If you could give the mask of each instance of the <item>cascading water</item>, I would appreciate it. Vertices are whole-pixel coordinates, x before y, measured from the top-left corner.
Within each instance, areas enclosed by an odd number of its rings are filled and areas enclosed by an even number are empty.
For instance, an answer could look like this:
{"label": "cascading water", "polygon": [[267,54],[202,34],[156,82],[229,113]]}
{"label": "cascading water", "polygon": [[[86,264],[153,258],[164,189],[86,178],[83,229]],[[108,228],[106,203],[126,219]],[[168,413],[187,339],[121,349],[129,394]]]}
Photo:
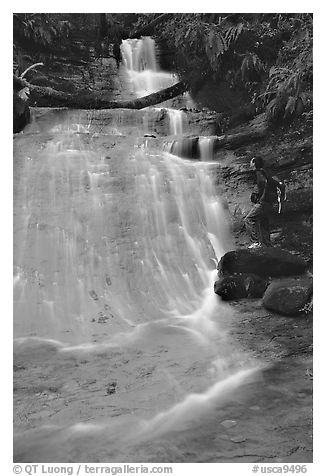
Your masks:
{"label": "cascading water", "polygon": [[211,160],[213,157],[213,145],[214,143],[212,138],[206,137],[200,137],[198,143],[200,154],[200,159],[203,160]]}
{"label": "cascading water", "polygon": [[168,108],[168,112],[170,121],[170,130],[172,135],[182,135],[183,131],[183,124],[184,112],[180,110],[176,110]]}
{"label": "cascading water", "polygon": [[[18,401],[23,397],[36,414],[40,407],[45,410],[30,423],[17,420],[15,461],[70,461],[93,460],[148,461],[146,447],[149,440],[206,423],[219,403],[255,372],[242,353],[235,350],[223,328],[229,312],[213,292],[216,259],[232,247],[225,210],[215,193],[213,182],[214,166],[206,163],[185,161],[138,138],[148,132],[146,124],[135,124],[133,136],[128,113],[120,113],[116,126],[120,130],[102,135],[96,130],[96,115],[86,111],[61,111],[46,120],[38,120],[15,142],[14,229],[15,282],[14,296],[15,355],[18,363],[23,362],[18,387]],[[151,66],[155,75],[160,74],[148,53],[152,39],[124,41],[123,52],[130,70],[152,76],[144,67]],[[171,134],[182,134],[180,114],[171,113]],[[134,445],[145,441],[143,448]]]}
{"label": "cascading water", "polygon": [[171,86],[178,81],[177,80],[176,76],[158,70],[158,67],[156,57],[156,49],[154,40],[148,36],[141,39],[132,39],[123,40],[121,50],[123,59],[130,82],[131,88],[137,97],[141,97]]}
{"label": "cascading water", "polygon": [[[158,91],[173,85],[179,80],[176,75],[160,71],[157,59],[155,41],[149,37],[144,37],[143,39],[123,40],[121,49],[124,65],[130,81],[131,88],[137,97],[141,97]],[[166,109],[169,119],[171,135],[182,135],[183,131],[183,124],[185,116],[183,111],[166,107]],[[186,94],[183,101],[188,105],[189,99]]]}

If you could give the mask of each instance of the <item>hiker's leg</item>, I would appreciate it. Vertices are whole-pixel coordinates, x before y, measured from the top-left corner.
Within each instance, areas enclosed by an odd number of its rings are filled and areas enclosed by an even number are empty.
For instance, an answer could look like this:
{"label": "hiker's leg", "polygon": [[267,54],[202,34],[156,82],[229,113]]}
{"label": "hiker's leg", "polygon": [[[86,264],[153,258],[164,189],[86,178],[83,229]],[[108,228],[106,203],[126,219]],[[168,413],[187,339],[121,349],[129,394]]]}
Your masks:
{"label": "hiker's leg", "polygon": [[266,246],[271,246],[270,229],[270,217],[272,210],[272,206],[268,204],[263,204],[263,213],[261,219],[261,242]]}
{"label": "hiker's leg", "polygon": [[246,229],[250,237],[253,242],[261,242],[262,238],[261,227],[261,221],[263,214],[263,209],[262,205],[258,203],[254,205],[248,214],[245,218],[245,223]]}

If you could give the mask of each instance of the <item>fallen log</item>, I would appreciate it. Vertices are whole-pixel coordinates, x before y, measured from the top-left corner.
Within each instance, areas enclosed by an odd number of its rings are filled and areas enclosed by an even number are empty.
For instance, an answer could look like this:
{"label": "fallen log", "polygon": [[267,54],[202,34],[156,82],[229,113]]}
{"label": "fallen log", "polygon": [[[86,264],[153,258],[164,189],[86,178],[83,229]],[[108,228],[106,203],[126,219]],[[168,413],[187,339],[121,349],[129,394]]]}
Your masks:
{"label": "fallen log", "polygon": [[119,108],[140,109],[154,105],[168,100],[181,94],[187,90],[187,85],[183,82],[179,82],[172,86],[162,90],[143,97],[125,101],[112,101],[103,96],[103,93],[98,92],[80,91],[74,94],[55,90],[53,88],[35,85],[29,83],[25,80],[14,76],[14,89],[16,90],[28,87],[30,91],[32,101],[43,107],[53,107],[58,106],[63,107],[89,109],[114,109]]}
{"label": "fallen log", "polygon": [[228,134],[223,136],[217,137],[216,141],[214,144],[214,151],[222,148],[229,149],[235,149],[242,146],[256,141],[262,139],[266,136],[268,128],[266,123],[262,127],[253,129],[243,132],[232,134]]}
{"label": "fallen log", "polygon": [[[221,149],[236,149],[245,145],[251,143],[261,140],[266,136],[268,129],[266,122],[259,127],[252,127],[248,126],[247,130],[238,133],[228,134],[221,136],[209,136],[212,142],[211,149],[212,154]],[[202,158],[201,154],[200,141],[202,139],[198,136],[193,137],[187,137],[173,141],[171,148],[171,153],[180,157],[194,159]],[[205,159],[209,159],[209,157],[205,157]]]}
{"label": "fallen log", "polygon": [[137,98],[133,100],[117,102],[111,102],[110,108],[119,108],[138,109],[142,109],[146,107],[161,103],[168,100],[173,98],[187,91],[188,89],[187,85],[183,82],[179,82],[174,85],[165,89],[140,98]]}

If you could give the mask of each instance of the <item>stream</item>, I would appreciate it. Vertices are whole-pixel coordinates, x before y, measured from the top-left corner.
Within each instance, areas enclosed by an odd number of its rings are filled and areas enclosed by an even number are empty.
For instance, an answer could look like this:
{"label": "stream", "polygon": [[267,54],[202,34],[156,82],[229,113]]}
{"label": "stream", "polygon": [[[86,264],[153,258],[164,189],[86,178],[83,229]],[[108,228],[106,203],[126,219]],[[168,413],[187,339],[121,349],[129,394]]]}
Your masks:
{"label": "stream", "polygon": [[[209,138],[201,141],[201,160],[182,159],[170,153],[169,141],[190,132],[185,112],[165,106],[139,111],[35,110],[35,120],[15,139],[14,152],[14,346],[17,381],[15,385],[14,461],[34,462],[123,461],[192,461],[216,439],[216,421],[220,411],[234,399],[248,394],[251,384],[259,379],[262,363],[248,355],[229,336],[228,327],[233,318],[232,310],[220,301],[213,291],[217,260],[233,246],[226,211],[214,188],[216,165],[211,159]],[[153,39],[123,41],[124,73],[129,82],[128,94],[141,96],[176,83],[177,77],[158,70]],[[167,137],[167,142],[146,136],[159,134]]]}

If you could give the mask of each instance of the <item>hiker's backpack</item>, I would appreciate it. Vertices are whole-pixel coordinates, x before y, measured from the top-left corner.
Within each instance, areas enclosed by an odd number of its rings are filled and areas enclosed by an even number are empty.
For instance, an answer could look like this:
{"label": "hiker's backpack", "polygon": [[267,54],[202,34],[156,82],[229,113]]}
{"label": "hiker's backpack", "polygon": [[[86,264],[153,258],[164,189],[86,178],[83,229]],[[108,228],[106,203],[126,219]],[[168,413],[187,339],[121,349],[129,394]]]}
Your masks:
{"label": "hiker's backpack", "polygon": [[273,176],[271,177],[266,177],[268,182],[268,185],[270,189],[274,199],[277,200],[278,204],[278,213],[281,213],[282,205],[283,203],[286,199],[286,187],[283,181],[278,178],[279,177]]}

